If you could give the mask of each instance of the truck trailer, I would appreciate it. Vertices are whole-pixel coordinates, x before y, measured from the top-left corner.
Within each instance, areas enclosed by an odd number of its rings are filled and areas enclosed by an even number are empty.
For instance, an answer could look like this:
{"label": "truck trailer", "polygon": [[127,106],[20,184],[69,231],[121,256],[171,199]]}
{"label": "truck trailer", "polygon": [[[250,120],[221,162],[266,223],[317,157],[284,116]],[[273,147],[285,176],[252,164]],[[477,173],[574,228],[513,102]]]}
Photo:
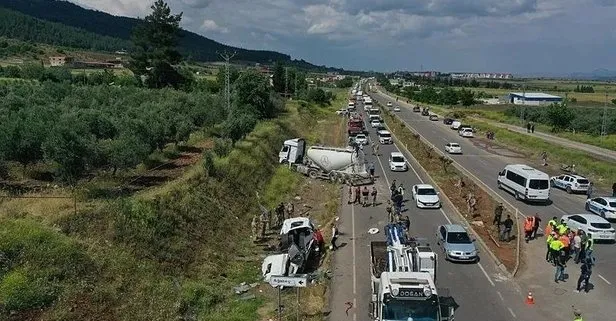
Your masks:
{"label": "truck trailer", "polygon": [[365,157],[363,151],[352,148],[344,148],[321,146],[311,146],[306,148],[305,140],[301,138],[290,139],[285,141],[279,155],[279,163],[284,164],[289,164],[290,168],[314,179],[319,178],[351,185],[358,185],[373,184],[373,179],[366,170]]}
{"label": "truck trailer", "polygon": [[370,308],[371,319],[377,321],[401,320],[426,321],[454,321],[453,315],[456,305],[452,298],[439,296],[439,292],[448,290],[436,290],[436,276],[437,256],[428,245],[421,245],[417,239],[408,239],[403,225],[399,223],[392,223],[385,227],[386,241],[375,241],[370,244],[371,264],[372,294]]}

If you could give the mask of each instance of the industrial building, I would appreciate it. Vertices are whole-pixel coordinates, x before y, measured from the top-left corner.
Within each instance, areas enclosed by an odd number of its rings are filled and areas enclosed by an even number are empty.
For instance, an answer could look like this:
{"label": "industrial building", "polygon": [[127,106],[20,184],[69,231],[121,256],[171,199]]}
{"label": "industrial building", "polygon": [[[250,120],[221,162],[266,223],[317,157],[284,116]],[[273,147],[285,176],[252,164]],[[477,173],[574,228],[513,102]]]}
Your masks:
{"label": "industrial building", "polygon": [[562,102],[562,97],[543,93],[509,93],[509,103],[517,105],[540,105],[551,104],[557,102]]}

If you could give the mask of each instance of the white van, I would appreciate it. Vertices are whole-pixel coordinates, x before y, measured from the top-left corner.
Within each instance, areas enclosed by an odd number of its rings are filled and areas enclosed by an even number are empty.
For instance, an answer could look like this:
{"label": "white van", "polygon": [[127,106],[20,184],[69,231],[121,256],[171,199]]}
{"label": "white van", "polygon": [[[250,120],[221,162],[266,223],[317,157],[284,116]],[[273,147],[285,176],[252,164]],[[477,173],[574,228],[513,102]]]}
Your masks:
{"label": "white van", "polygon": [[507,191],[513,194],[517,200],[543,202],[547,202],[549,199],[550,187],[550,179],[547,174],[524,164],[511,164],[506,166],[498,175],[497,183],[499,188]]}
{"label": "white van", "polygon": [[454,130],[459,130],[461,125],[463,124],[459,121],[453,121],[451,124],[450,128]]}

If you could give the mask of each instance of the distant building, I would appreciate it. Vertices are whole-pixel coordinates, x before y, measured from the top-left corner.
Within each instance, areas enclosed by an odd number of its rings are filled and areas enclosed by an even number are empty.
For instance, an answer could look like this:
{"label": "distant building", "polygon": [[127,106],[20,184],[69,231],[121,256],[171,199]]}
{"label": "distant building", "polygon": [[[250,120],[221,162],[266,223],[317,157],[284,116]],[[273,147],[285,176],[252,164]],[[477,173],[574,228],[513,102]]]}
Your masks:
{"label": "distant building", "polygon": [[512,74],[508,73],[451,73],[451,78],[458,79],[511,79],[513,78]]}
{"label": "distant building", "polygon": [[65,56],[55,56],[49,58],[50,64],[50,66],[55,67],[64,66],[73,62],[73,58]]}
{"label": "distant building", "polygon": [[563,98],[559,96],[552,95],[543,93],[516,93],[509,93],[509,103],[520,105],[541,105],[550,104],[556,102],[562,102]]}

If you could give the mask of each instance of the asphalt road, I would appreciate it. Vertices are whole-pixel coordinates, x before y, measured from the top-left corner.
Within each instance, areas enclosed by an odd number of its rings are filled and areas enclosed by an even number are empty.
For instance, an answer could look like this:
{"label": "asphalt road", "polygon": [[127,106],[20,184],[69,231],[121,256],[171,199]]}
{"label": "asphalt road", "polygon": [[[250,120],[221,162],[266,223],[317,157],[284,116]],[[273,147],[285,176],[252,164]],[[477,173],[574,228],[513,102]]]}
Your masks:
{"label": "asphalt road", "polygon": [[[523,297],[513,281],[508,279],[496,266],[487,254],[480,254],[482,260],[476,264],[458,264],[446,262],[436,244],[435,232],[438,226],[458,221],[448,204],[444,204],[442,210],[434,209],[417,209],[411,199],[410,190],[413,185],[424,182],[426,175],[411,167],[407,172],[391,172],[388,167],[388,157],[391,152],[398,151],[396,145],[380,145],[379,157],[371,155],[369,145],[366,149],[367,161],[375,164],[377,179],[376,183],[380,205],[376,207],[363,207],[359,205],[347,205],[347,190],[342,191],[344,195],[342,211],[340,218],[340,229],[343,234],[338,242],[345,245],[334,254],[334,284],[332,288],[330,320],[367,320],[371,293],[369,242],[384,239],[383,228],[387,223],[385,204],[389,196],[389,187],[393,179],[405,186],[405,215],[409,215],[411,222],[411,234],[417,237],[426,238],[439,257],[437,268],[437,289],[447,288],[459,306],[455,313],[456,321],[477,320],[478,315],[483,320],[505,321],[516,320],[538,320],[533,311],[524,306]],[[371,141],[378,141],[374,130],[367,124]],[[379,228],[379,234],[371,235],[366,232],[373,227]],[[344,311],[351,305],[348,317]],[[411,159],[408,163],[413,167],[417,167]],[[485,253],[486,249],[480,248],[481,253]]]}
{"label": "asphalt road", "polygon": [[[402,107],[397,116],[421,134],[426,139],[443,152],[446,142],[458,142],[462,147],[464,155],[451,155],[452,159],[470,172],[486,185],[500,196],[513,207],[518,208],[523,215],[531,215],[538,213],[542,220],[542,225],[547,224],[548,220],[554,216],[560,218],[563,214],[585,213],[584,204],[586,195],[569,195],[564,191],[553,188],[550,193],[551,205],[529,204],[515,200],[514,196],[497,188],[497,174],[506,164],[523,163],[529,163],[525,159],[496,155],[473,144],[470,139],[460,137],[456,131],[452,130],[439,119],[439,121],[430,121],[419,113],[412,112],[411,105],[403,102],[398,102],[380,93],[370,93],[374,99],[384,104],[388,101],[392,101]],[[595,244],[595,254],[598,263],[593,272],[601,281],[601,287],[608,292],[610,297],[616,297],[616,287],[612,284],[616,284],[616,244]]]}

